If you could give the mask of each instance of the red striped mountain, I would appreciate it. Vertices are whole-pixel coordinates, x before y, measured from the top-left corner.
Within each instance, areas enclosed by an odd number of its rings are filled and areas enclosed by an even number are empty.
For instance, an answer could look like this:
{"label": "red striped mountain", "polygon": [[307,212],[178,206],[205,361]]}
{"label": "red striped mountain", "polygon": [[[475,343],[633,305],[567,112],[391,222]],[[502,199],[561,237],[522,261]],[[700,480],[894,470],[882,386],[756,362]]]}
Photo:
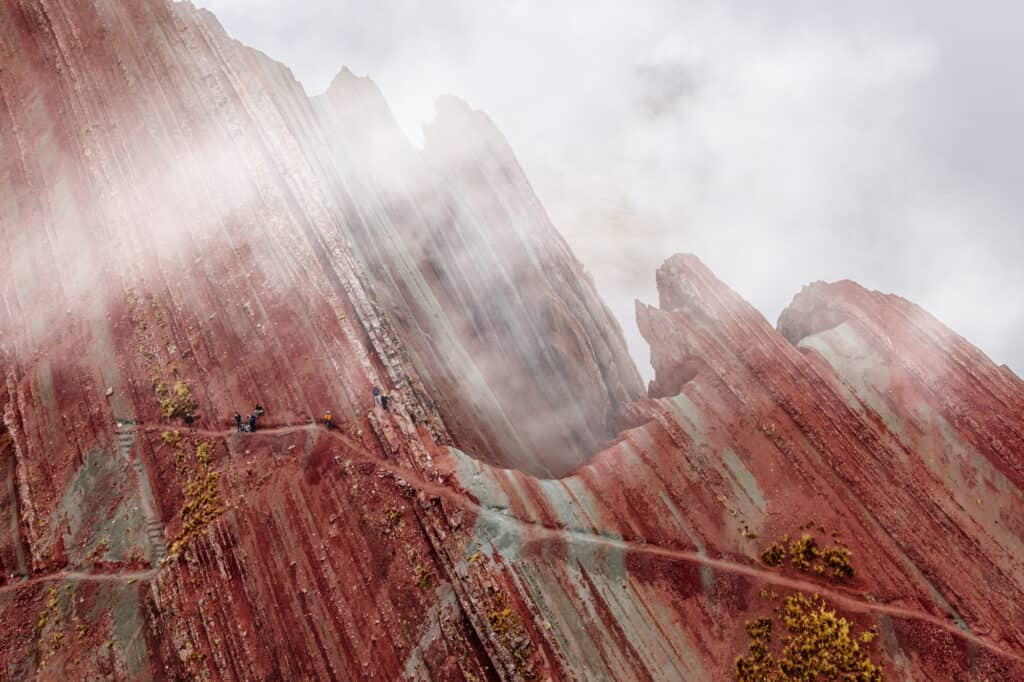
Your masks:
{"label": "red striped mountain", "polygon": [[[1023,678],[1021,469],[1024,399],[1022,382],[910,303],[844,283],[808,287],[783,314],[778,332],[693,257],[675,256],[658,271],[660,306],[637,306],[657,374],[646,398],[617,326],[534,195],[508,144],[484,115],[444,97],[420,151],[404,140],[376,86],[343,70],[325,95],[309,98],[285,67],[229,38],[210,13],[163,0],[12,0],[0,5],[0,359],[0,665],[5,679],[725,679],[793,664],[782,637],[871,678],[879,665],[888,679]],[[255,433],[237,433],[232,416],[260,402],[268,408]],[[373,404],[374,384],[391,391],[389,411]],[[330,409],[335,429],[316,421]]]}

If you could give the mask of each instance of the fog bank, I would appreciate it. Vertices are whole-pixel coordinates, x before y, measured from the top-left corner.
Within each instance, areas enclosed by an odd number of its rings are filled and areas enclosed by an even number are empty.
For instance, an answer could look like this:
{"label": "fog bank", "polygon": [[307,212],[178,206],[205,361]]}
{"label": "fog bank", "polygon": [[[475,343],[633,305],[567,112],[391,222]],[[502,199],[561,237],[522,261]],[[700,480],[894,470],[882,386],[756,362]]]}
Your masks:
{"label": "fog bank", "polygon": [[362,3],[314,1],[297,6],[282,1],[203,0],[235,37],[288,64],[311,95],[323,91],[342,63],[378,82],[404,130],[416,142],[439,93],[454,92],[488,112],[506,134],[555,222],[588,268],[621,321],[637,363],[648,376],[647,349],[633,322],[633,297],[655,300],[653,271],[666,256],[676,251],[694,251],[772,321],[804,283],[845,278],[916,301],[992,356],[1022,373],[1024,352],[1016,340],[1024,331],[1024,314],[1014,293],[1024,288],[1024,271],[1016,262],[1024,237],[1018,222],[1024,203],[1019,191],[1024,144],[1016,124],[1024,115],[1024,98],[1016,87],[1022,48],[1012,29],[1024,16],[1024,6],[990,2],[985,12],[953,2],[868,2],[743,4],[652,0],[643,4],[514,2],[502,7],[447,1]]}

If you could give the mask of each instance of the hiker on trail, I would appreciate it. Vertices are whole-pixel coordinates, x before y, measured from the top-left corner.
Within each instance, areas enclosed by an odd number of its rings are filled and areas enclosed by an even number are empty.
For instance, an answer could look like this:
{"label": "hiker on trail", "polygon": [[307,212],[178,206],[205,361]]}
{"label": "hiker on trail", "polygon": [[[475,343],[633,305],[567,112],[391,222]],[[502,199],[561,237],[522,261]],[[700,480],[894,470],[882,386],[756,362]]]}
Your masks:
{"label": "hiker on trail", "polygon": [[380,387],[375,385],[373,388],[373,394],[375,403],[379,405],[382,404],[381,390]]}
{"label": "hiker on trail", "polygon": [[262,405],[258,403],[257,403],[254,411],[255,413],[258,417],[262,417],[264,415],[265,411]]}
{"label": "hiker on trail", "polygon": [[185,423],[191,431],[192,430],[195,419],[193,412],[189,411],[185,413],[183,418]]}
{"label": "hiker on trail", "polygon": [[331,412],[327,411],[324,415],[323,419],[325,426],[327,430],[332,430],[334,426],[333,421],[333,416]]}
{"label": "hiker on trail", "polygon": [[248,422],[248,431],[253,433],[256,429],[257,416],[255,413],[249,415]]}
{"label": "hiker on trail", "polygon": [[234,416],[237,432],[243,432],[242,422],[242,418],[240,414],[236,412]]}
{"label": "hiker on trail", "polygon": [[381,392],[380,401],[382,408],[386,411],[388,408],[389,394],[386,389]]}

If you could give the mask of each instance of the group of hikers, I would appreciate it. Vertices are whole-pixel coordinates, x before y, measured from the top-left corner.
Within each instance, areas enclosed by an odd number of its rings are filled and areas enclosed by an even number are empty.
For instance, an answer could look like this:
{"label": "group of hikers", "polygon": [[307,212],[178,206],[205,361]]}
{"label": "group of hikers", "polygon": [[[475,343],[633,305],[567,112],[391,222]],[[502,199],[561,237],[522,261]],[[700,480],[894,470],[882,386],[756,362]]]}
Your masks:
{"label": "group of hikers", "polygon": [[[265,411],[262,405],[257,403],[253,412],[249,414],[248,418],[243,420],[241,414],[236,412],[234,416],[237,432],[254,432],[257,428],[258,419],[264,415]],[[375,403],[384,410],[388,410],[389,394],[387,390],[375,385],[372,391]],[[328,409],[323,416],[323,423],[329,431],[335,427],[333,413]],[[191,426],[192,416],[190,412],[185,418],[187,423]]]}
{"label": "group of hikers", "polygon": [[235,413],[234,418],[238,432],[255,432],[258,418],[263,416],[265,411],[262,405],[257,403],[253,411],[244,422],[240,413]]}
{"label": "group of hikers", "polygon": [[373,393],[375,403],[381,406],[384,410],[388,409],[389,394],[386,389],[382,389],[378,386],[374,386]]}

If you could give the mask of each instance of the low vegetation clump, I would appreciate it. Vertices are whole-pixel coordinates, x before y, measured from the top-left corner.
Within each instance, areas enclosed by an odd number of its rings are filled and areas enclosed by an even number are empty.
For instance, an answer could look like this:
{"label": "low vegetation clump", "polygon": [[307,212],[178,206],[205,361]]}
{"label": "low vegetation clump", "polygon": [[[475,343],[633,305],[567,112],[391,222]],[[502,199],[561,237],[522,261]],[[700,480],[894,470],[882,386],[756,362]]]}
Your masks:
{"label": "low vegetation clump", "polygon": [[747,655],[737,658],[735,665],[736,678],[741,682],[781,682],[788,679],[806,682],[822,679],[850,682],[881,682],[884,669],[871,662],[868,647],[878,634],[874,628],[857,635],[853,623],[838,615],[818,596],[811,597],[801,594],[794,594],[786,597],[781,617],[786,633],[781,642],[781,650],[774,657],[771,648],[773,621],[769,618],[761,618],[747,623],[746,630],[750,639]]}
{"label": "low vegetation clump", "polygon": [[211,461],[210,456],[210,444],[207,442],[202,442],[197,445],[196,452],[196,459],[201,467],[208,467]]}
{"label": "low vegetation clump", "polygon": [[518,612],[512,608],[503,592],[496,590],[492,590],[492,608],[487,614],[489,628],[497,640],[510,655],[519,674],[529,679],[534,679],[536,672],[531,661],[534,650],[534,645]]}
{"label": "low vegetation clump", "polygon": [[820,555],[816,542],[812,536],[808,534],[804,534],[800,539],[790,543],[789,550],[789,556],[792,565],[802,571],[807,571],[811,569],[811,565]]}
{"label": "low vegetation clump", "polygon": [[747,656],[738,657],[735,664],[736,678],[742,682],[768,680],[774,673],[774,660],[770,650],[772,627],[772,620],[768,618],[760,618],[746,624],[746,630],[750,639]]}
{"label": "low vegetation clump", "polygon": [[[210,443],[195,441],[193,450],[178,430],[162,432],[161,440],[175,450],[183,482],[184,502],[181,511],[181,530],[170,546],[170,554],[178,554],[203,532],[226,508],[219,491],[219,473],[211,467]],[[159,366],[152,367],[152,384],[160,403],[163,418],[181,418],[193,412],[197,406],[187,382],[177,379],[170,390],[161,379]],[[171,367],[172,374],[177,377],[179,372],[176,367]],[[193,462],[188,461],[191,453]]]}
{"label": "low vegetation clump", "polygon": [[786,533],[780,539],[762,551],[761,560],[765,565],[776,567],[783,565],[788,557],[791,565],[803,572],[811,572],[822,576],[831,571],[831,576],[837,580],[845,580],[853,577],[854,569],[851,562],[852,554],[849,549],[836,546],[820,547],[812,535],[805,533],[798,539],[792,541]]}
{"label": "low vegetation clump", "polygon": [[386,524],[383,532],[386,534],[401,528],[403,524],[401,513],[398,509],[392,507],[387,510],[385,514]]}
{"label": "low vegetation clump", "polygon": [[179,431],[175,430],[176,431],[166,431],[161,434],[161,440],[169,446],[177,448],[181,443],[182,438]]}
{"label": "low vegetation clump", "polygon": [[784,546],[779,543],[774,543],[764,550],[761,555],[762,562],[769,566],[776,567],[780,565],[784,562],[786,554]]}
{"label": "low vegetation clump", "polygon": [[196,410],[196,404],[191,395],[191,390],[188,383],[178,380],[169,391],[161,381],[156,387],[157,394],[160,399],[161,413],[164,418],[180,418]]}
{"label": "low vegetation clump", "polygon": [[832,547],[828,547],[821,552],[821,557],[827,567],[833,570],[833,576],[838,579],[847,579],[853,576],[854,570],[850,561],[851,557],[851,551],[845,548]]}
{"label": "low vegetation clump", "polygon": [[46,605],[46,607],[40,612],[37,626],[40,631],[54,618],[52,617],[59,615],[58,607],[59,605],[59,589],[57,584],[52,584],[49,590]]}
{"label": "low vegetation clump", "polygon": [[512,631],[516,624],[516,614],[511,607],[505,606],[502,608],[494,610],[488,613],[488,620],[492,631],[499,636],[505,635]]}
{"label": "low vegetation clump", "polygon": [[225,511],[226,507],[220,495],[219,486],[219,473],[211,468],[210,443],[203,442],[196,445],[194,456],[196,466],[194,471],[185,470],[187,478],[183,487],[184,501],[181,511],[181,528],[179,534],[170,547],[170,554],[177,554],[184,550],[190,543],[202,534],[212,521]]}
{"label": "low vegetation clump", "polygon": [[[61,601],[58,584],[52,584],[48,590],[45,606],[39,613],[36,625],[36,633],[39,657],[38,670],[41,670],[47,666],[48,662],[62,646],[64,642]],[[64,585],[67,593],[72,589],[70,585]],[[49,637],[43,635],[48,629]]]}
{"label": "low vegetation clump", "polygon": [[414,574],[418,587],[422,590],[429,588],[432,578],[432,574],[420,559],[419,554],[413,549],[408,550],[408,557],[409,561],[412,566]]}

